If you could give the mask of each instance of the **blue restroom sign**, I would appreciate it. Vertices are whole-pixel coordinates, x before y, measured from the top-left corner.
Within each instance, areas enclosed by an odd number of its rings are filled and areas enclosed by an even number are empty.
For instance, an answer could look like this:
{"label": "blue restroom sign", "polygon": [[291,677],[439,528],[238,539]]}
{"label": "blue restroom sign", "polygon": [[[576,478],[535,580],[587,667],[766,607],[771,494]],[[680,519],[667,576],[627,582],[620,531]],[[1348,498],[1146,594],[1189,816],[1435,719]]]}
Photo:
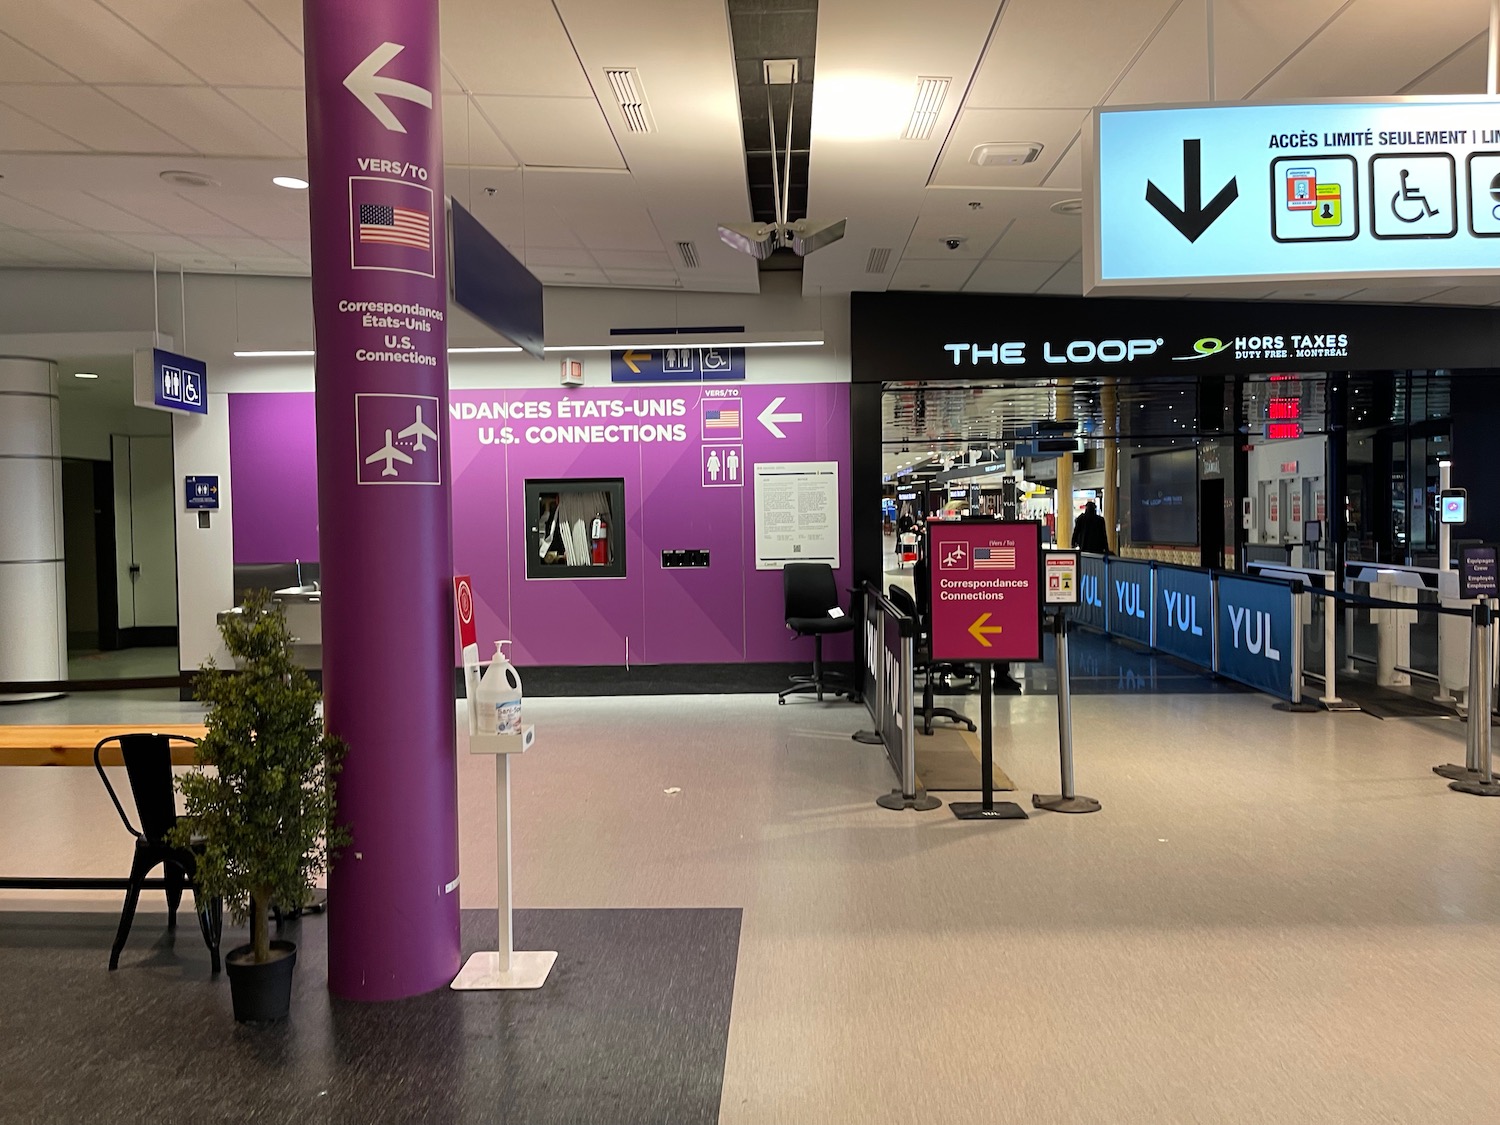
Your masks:
{"label": "blue restroom sign", "polygon": [[1218,579],[1218,671],[1224,676],[1283,699],[1291,699],[1294,614],[1293,590],[1287,585],[1226,576]]}
{"label": "blue restroom sign", "polygon": [[206,364],[202,361],[158,348],[139,349],[134,356],[134,400],[137,405],[176,412],[204,415],[208,413]]}
{"label": "blue restroom sign", "polygon": [[1106,596],[1107,631],[1112,635],[1148,645],[1152,643],[1151,613],[1152,605],[1152,568],[1149,563],[1128,561],[1111,558],[1106,564],[1107,585]]}
{"label": "blue restroom sign", "polygon": [[1207,669],[1213,667],[1213,626],[1212,581],[1208,572],[1160,565],[1156,569],[1155,622],[1155,646],[1162,651]]}
{"label": "blue restroom sign", "polygon": [[188,510],[217,510],[219,506],[219,476],[185,476],[185,505]]}

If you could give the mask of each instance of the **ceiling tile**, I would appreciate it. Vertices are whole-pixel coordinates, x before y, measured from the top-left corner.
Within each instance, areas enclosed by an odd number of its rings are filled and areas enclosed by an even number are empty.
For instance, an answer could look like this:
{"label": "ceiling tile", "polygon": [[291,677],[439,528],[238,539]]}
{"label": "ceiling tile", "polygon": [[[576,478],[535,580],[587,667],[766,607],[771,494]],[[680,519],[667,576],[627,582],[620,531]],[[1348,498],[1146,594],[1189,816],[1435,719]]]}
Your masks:
{"label": "ceiling tile", "polygon": [[1488,305],[1500,301],[1500,284],[1491,283],[1484,285],[1459,285],[1435,297],[1422,299],[1421,303],[1428,303],[1444,305]]}
{"label": "ceiling tile", "polygon": [[0,257],[8,261],[33,262],[44,263],[54,260],[59,255],[64,255],[76,261],[83,260],[76,255],[38,237],[22,231],[0,228]]}
{"label": "ceiling tile", "polygon": [[649,270],[669,272],[675,274],[675,268],[667,254],[661,252],[633,251],[594,250],[593,257],[599,266],[613,273],[618,270]]}
{"label": "ceiling tile", "polygon": [[279,251],[271,242],[258,238],[205,236],[195,240],[204,248],[215,254],[231,259],[278,258],[287,256]]}
{"label": "ceiling tile", "polygon": [[1017,260],[992,260],[980,263],[963,289],[970,292],[1033,293],[1058,271],[1060,263],[1053,261],[1044,262]]}
{"label": "ceiling tile", "polygon": [[1208,100],[1207,31],[1207,11],[1205,3],[1189,1],[1178,5],[1165,24],[1150,41],[1108,97],[1107,104],[1115,106],[1170,102],[1192,102]]}
{"label": "ceiling tile", "polygon": [[165,52],[93,0],[22,0],[0,4],[0,30],[87,83],[190,83],[196,79]]}
{"label": "ceiling tile", "polygon": [[595,264],[593,256],[587,250],[564,248],[540,248],[527,246],[524,261],[528,268],[533,270],[550,267],[567,268],[583,267],[594,268]]}
{"label": "ceiling tile", "polygon": [[1339,98],[1386,95],[1410,83],[1449,56],[1457,48],[1487,27],[1489,0],[1447,0],[1440,4],[1423,5],[1418,19],[1409,0],[1362,0],[1344,8],[1330,24],[1254,92],[1258,101],[1279,98]]}
{"label": "ceiling tile", "polygon": [[1474,94],[1486,89],[1488,58],[1487,33],[1477,36],[1465,46],[1400,91],[1404,95],[1453,95]]}
{"label": "ceiling tile", "polygon": [[1337,12],[1348,0],[1214,0],[1214,30],[1215,84],[1218,98],[1222,100],[1243,99]]}
{"label": "ceiling tile", "polygon": [[1095,0],[1010,0],[1004,7],[1003,16],[971,86],[966,103],[969,107],[1046,107],[1063,105],[1088,106],[1098,104],[1173,6],[1175,0],[1133,0],[1127,3],[1100,3]]}
{"label": "ceiling tile", "polygon": [[[150,193],[134,192],[118,193],[103,187],[90,193],[101,200],[150,222],[164,230],[190,237],[201,235],[220,236],[242,236],[246,233],[227,220],[206,210],[163,183],[161,191]],[[217,189],[207,188],[196,191],[212,193]]]}
{"label": "ceiling tile", "polygon": [[527,241],[545,245],[569,245],[555,237],[533,237],[533,214],[548,205],[579,241],[593,251],[665,251],[639,190],[630,176],[624,174],[532,171],[527,175],[526,208]]}
{"label": "ceiling tile", "polygon": [[9,195],[0,194],[0,224],[10,227],[28,231],[77,230],[83,229],[78,223],[33,206]]}
{"label": "ceiling tile", "polygon": [[16,199],[71,221],[88,230],[96,232],[152,234],[161,233],[161,228],[135,215],[113,206],[83,191],[63,190],[46,191],[14,191],[9,193]]}
{"label": "ceiling tile", "polygon": [[84,146],[58,132],[7,106],[0,105],[0,152],[51,152],[86,151]]}
{"label": "ceiling tile", "polygon": [[[1083,108],[1061,109],[966,109],[961,113],[947,142],[931,184],[937,186],[1017,187],[1039,185],[1078,133],[1088,115],[1088,110]],[[986,142],[1040,142],[1044,147],[1035,162],[1023,165],[980,167],[970,162],[973,149]]]}
{"label": "ceiling tile", "polygon": [[289,146],[296,154],[306,154],[305,96],[302,90],[270,89],[238,87],[223,87],[220,92],[249,114]]}
{"label": "ceiling tile", "polygon": [[[230,193],[215,193],[204,198],[198,205],[227,219],[250,234],[268,240],[286,239],[301,240],[308,238],[308,220],[304,193],[294,193],[299,197],[295,203],[287,202],[278,203],[262,197],[241,195]],[[294,194],[286,191],[287,197]]]}
{"label": "ceiling tile", "polygon": [[303,84],[303,62],[301,54],[245,0],[216,0],[207,10],[201,0],[99,0],[129,24],[212,86],[223,84],[299,87]]}
{"label": "ceiling tile", "polygon": [[0,34],[0,83],[67,83],[75,80],[71,75],[46,60],[32,50],[7,36]]}
{"label": "ceiling tile", "polygon": [[271,157],[297,154],[297,150],[233,102],[208,87],[186,87],[104,86],[101,91],[201,154],[252,157]]}
{"label": "ceiling tile", "polygon": [[506,144],[522,163],[531,166],[566,168],[623,168],[624,163],[598,103],[592,98],[552,98],[476,96],[475,100]]}
{"label": "ceiling tile", "polygon": [[189,151],[182,143],[146,122],[134,113],[91,88],[82,86],[0,85],[0,100],[96,151],[116,153],[180,153]]}
{"label": "ceiling tile", "polygon": [[1051,278],[1037,289],[1038,294],[1080,296],[1083,290],[1082,266],[1079,261],[1064,263]]}
{"label": "ceiling tile", "polygon": [[444,94],[442,116],[444,139],[444,159],[446,163],[495,167],[514,167],[519,162],[496,134],[484,116],[465,94]]}
{"label": "ceiling tile", "polygon": [[892,290],[908,290],[929,289],[943,291],[960,291],[974,271],[975,263],[971,261],[903,260],[891,276],[888,288]]}
{"label": "ceiling tile", "polygon": [[149,266],[151,255],[147,252],[130,247],[107,235],[89,232],[49,232],[45,238],[65,248],[109,264]]}
{"label": "ceiling tile", "polygon": [[[1057,156],[1042,181],[1044,186],[1077,193],[1082,191],[1083,172],[1082,167],[1083,139],[1080,132],[1067,144],[1061,154]],[[1045,153],[1042,159],[1048,159]]]}
{"label": "ceiling tile", "polygon": [[303,0],[249,0],[250,5],[255,9],[285,37],[299,52],[303,49]]}
{"label": "ceiling tile", "polygon": [[550,0],[507,0],[499,5],[490,0],[443,0],[441,18],[443,59],[468,90],[474,93],[587,97],[593,95],[568,35]]}

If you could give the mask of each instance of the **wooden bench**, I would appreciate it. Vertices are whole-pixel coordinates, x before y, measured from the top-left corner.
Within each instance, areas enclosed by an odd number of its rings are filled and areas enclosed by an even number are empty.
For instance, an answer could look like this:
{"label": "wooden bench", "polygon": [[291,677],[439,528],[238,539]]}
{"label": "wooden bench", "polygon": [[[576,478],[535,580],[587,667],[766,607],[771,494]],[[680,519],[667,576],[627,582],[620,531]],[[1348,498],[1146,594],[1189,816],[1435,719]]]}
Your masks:
{"label": "wooden bench", "polygon": [[[0,766],[92,766],[94,746],[106,737],[141,732],[178,735],[201,739],[207,731],[202,724],[143,724],[130,725],[0,725]],[[172,760],[174,765],[191,765],[196,763],[196,750],[192,745],[173,743]],[[106,765],[122,765],[119,744],[112,744],[101,751],[101,762]]]}
{"label": "wooden bench", "polygon": [[[93,766],[93,749],[98,742],[113,735],[147,732],[202,738],[207,730],[202,724],[141,724],[126,725],[0,725],[0,766]],[[0,876],[0,889],[125,890],[130,883],[126,878],[93,878]],[[191,765],[196,763],[196,747],[175,742],[172,746],[173,765]],[[119,747],[116,743],[102,749],[101,764],[118,766],[123,764]],[[143,886],[162,890],[165,881],[151,878]]]}

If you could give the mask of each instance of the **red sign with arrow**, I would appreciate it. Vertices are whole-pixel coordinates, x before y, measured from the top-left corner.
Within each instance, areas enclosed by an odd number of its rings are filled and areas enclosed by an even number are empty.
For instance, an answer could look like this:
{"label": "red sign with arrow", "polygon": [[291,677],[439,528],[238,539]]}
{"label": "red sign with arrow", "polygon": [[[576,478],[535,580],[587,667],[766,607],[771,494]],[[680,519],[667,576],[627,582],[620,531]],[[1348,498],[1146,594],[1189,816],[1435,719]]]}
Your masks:
{"label": "red sign with arrow", "polygon": [[931,523],[928,568],[930,588],[932,654],[934,659],[968,661],[1036,661],[1042,658],[1041,523],[975,521]]}

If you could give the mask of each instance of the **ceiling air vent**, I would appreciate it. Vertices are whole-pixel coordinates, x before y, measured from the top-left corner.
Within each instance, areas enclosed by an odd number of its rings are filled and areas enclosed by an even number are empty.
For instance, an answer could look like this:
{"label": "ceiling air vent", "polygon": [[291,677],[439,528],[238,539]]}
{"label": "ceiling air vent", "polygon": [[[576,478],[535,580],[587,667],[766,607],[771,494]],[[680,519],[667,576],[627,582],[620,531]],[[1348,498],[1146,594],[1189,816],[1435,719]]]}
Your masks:
{"label": "ceiling air vent", "polygon": [[929,138],[941,112],[951,80],[945,77],[918,77],[916,95],[910,120],[902,139],[925,140]]}
{"label": "ceiling air vent", "polygon": [[685,268],[694,269],[699,268],[700,263],[694,243],[690,241],[680,241],[675,244]]}
{"label": "ceiling air vent", "polygon": [[883,274],[887,269],[891,248],[872,248],[869,253],[866,266],[866,272],[870,274]]}
{"label": "ceiling air vent", "polygon": [[605,72],[628,129],[631,133],[650,133],[655,131],[654,121],[639,84],[638,71],[634,68],[606,68]]}

